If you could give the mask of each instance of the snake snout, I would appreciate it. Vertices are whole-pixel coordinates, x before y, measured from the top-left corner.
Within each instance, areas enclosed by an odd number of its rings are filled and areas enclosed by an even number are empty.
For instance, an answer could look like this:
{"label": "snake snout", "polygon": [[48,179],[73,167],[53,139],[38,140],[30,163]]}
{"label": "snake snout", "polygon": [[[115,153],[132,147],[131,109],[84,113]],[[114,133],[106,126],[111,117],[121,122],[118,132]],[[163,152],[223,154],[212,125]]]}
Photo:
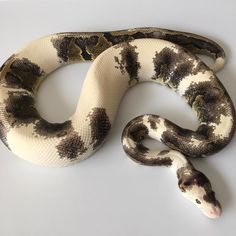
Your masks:
{"label": "snake snout", "polygon": [[214,218],[218,218],[221,214],[222,210],[221,211],[221,206],[219,202],[215,197],[215,193],[212,189],[212,187],[208,178],[201,172],[193,168],[194,169],[188,168],[184,168],[178,172],[179,176],[179,180],[178,184],[181,191],[184,195],[185,197],[191,201],[208,217],[214,219]]}
{"label": "snake snout", "polygon": [[210,218],[214,219],[220,217],[220,216],[222,212],[221,206],[220,205],[218,201],[217,200],[217,204],[212,206],[209,210],[205,211],[203,211],[204,214]]}

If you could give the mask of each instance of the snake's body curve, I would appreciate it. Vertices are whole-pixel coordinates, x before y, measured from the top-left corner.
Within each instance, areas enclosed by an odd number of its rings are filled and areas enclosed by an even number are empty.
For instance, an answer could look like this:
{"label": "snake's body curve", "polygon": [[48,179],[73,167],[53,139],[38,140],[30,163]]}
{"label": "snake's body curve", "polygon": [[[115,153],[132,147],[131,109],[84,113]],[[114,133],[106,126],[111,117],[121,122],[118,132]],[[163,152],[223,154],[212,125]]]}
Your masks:
{"label": "snake's body curve", "polygon": [[[2,140],[10,150],[22,158],[41,165],[52,166],[66,166],[86,158],[99,148],[112,127],[120,101],[128,89],[137,83],[151,81],[166,85],[181,95],[196,113],[199,120],[199,128],[195,131],[184,129],[165,119],[154,115],[146,115],[138,117],[128,124],[123,133],[122,140],[125,151],[131,158],[140,163],[147,165],[163,165],[170,166],[177,173],[181,190],[188,193],[187,197],[195,201],[197,191],[202,203],[201,208],[209,217],[219,216],[220,206],[215,198],[208,179],[201,173],[194,169],[191,163],[183,155],[194,157],[209,155],[221,149],[229,143],[233,136],[235,128],[235,111],[229,95],[213,72],[222,68],[224,64],[225,54],[220,46],[207,38],[192,34],[153,28],[140,28],[130,30],[100,33],[63,33],[51,35],[32,42],[8,59],[0,69],[0,135]],[[40,84],[46,76],[61,66],[80,61],[95,60],[87,74],[76,111],[70,119],[60,124],[50,123],[41,118],[35,107],[34,97]],[[146,137],[150,137],[161,141],[176,151],[168,151],[154,152],[143,146],[141,142]],[[216,61],[211,70],[192,53],[208,54]],[[191,179],[191,183],[185,186],[186,179]],[[190,186],[197,186],[197,190]]]}

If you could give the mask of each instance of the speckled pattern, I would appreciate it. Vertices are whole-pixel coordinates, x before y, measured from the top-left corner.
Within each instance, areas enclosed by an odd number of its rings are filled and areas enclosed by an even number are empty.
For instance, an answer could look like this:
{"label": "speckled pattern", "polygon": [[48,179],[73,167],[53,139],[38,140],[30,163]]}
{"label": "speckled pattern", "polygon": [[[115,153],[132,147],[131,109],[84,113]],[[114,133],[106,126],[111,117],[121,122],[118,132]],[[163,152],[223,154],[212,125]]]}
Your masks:
{"label": "speckled pattern", "polygon": [[[164,118],[151,114],[140,116],[131,121],[123,131],[122,142],[125,151],[131,159],[141,164],[152,166],[154,165],[170,167],[177,175],[179,188],[183,194],[200,208],[208,217],[215,218],[221,214],[221,207],[215,196],[208,178],[202,173],[195,169],[191,163],[188,157],[204,157],[220,150],[228,144],[234,135],[235,127],[235,110],[229,95],[214,73],[223,67],[225,58],[224,50],[214,41],[195,34],[156,28],[139,28],[110,32],[82,33],[60,33],[47,36],[31,43],[21,50],[10,57],[0,68],[0,137],[5,145],[14,153],[26,160],[45,166],[66,166],[85,159],[100,147],[109,133],[115,118],[119,103],[126,91],[137,83],[146,82],[154,82],[164,85],[177,92],[191,107],[199,119],[199,127],[194,131],[182,128]],[[94,60],[85,80],[76,112],[70,119],[62,123],[50,123],[42,118],[35,107],[35,95],[41,83],[47,75],[63,65],[77,62]],[[142,142],[146,138],[153,138],[167,145],[171,150],[154,151],[144,146]],[[214,63],[211,69],[198,58],[195,53],[208,55],[214,59]]]}

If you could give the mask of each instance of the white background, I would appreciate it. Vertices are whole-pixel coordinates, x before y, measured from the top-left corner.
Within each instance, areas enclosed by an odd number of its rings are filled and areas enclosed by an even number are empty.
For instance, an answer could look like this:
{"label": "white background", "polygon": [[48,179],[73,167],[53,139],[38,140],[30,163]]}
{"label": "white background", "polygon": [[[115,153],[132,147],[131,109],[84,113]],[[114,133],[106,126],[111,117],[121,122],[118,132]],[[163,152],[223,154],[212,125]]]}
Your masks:
{"label": "white background", "polygon": [[[178,95],[166,88],[151,83],[137,86],[129,91],[121,103],[116,122],[108,138],[102,148],[87,160],[71,167],[54,169],[39,167],[17,158],[0,143],[0,236],[56,235],[111,236],[191,235],[225,235],[230,236],[235,235],[236,203],[236,174],[235,139],[221,152],[205,159],[194,160],[195,166],[210,178],[217,196],[223,207],[223,214],[218,220],[209,220],[191,203],[182,197],[177,187],[176,176],[166,167],[146,167],[137,165],[127,158],[122,149],[120,138],[122,130],[128,121],[138,115],[146,113],[157,113],[187,128],[196,128],[197,120],[190,109]],[[144,26],[152,26],[192,32],[207,36],[222,44],[227,53],[228,63],[218,75],[236,105],[236,26],[236,4],[235,0],[221,1],[209,1],[203,0],[191,1],[147,0],[143,1],[107,0],[93,1],[36,1],[6,1],[0,3],[0,65],[13,53],[28,42],[44,35],[62,31],[102,31]],[[50,121],[58,122],[63,121],[74,113],[83,81],[90,63],[67,66],[50,75],[40,88],[37,100],[37,105],[42,116]]]}

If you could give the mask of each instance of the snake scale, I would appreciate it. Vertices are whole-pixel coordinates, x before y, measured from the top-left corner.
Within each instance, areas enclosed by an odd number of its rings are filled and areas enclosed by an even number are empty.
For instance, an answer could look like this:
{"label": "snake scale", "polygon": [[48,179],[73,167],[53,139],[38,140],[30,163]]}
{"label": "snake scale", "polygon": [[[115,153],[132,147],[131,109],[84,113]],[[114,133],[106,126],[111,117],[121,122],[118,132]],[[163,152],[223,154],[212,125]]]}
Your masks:
{"label": "snake scale", "polygon": [[[35,40],[11,56],[0,68],[0,137],[3,142],[12,152],[26,160],[45,166],[66,166],[85,159],[100,147],[111,128],[115,118],[120,101],[128,89],[138,83],[150,81],[165,85],[178,93],[191,107],[198,117],[199,125],[195,131],[182,128],[168,120],[156,115],[148,114],[137,117],[128,123],[122,134],[122,143],[125,151],[131,159],[141,164],[150,165],[169,166],[177,175],[179,187],[184,196],[196,204],[207,217],[216,218],[221,214],[221,208],[209,181],[205,175],[194,168],[188,158],[204,157],[220,150],[228,144],[232,138],[235,130],[235,112],[233,104],[227,92],[214,73],[224,67],[225,57],[224,50],[215,42],[199,35],[188,33],[156,28],[136,28],[134,29],[106,32],[72,32],[54,34]],[[63,123],[50,123],[42,118],[35,107],[35,95],[41,82],[53,71],[65,65],[78,62],[94,60],[86,76],[76,111],[72,117]],[[152,138],[158,140],[168,146],[171,150],[151,150],[142,144],[145,138]],[[195,54],[207,55],[214,59],[214,65],[210,68],[199,59]]]}

